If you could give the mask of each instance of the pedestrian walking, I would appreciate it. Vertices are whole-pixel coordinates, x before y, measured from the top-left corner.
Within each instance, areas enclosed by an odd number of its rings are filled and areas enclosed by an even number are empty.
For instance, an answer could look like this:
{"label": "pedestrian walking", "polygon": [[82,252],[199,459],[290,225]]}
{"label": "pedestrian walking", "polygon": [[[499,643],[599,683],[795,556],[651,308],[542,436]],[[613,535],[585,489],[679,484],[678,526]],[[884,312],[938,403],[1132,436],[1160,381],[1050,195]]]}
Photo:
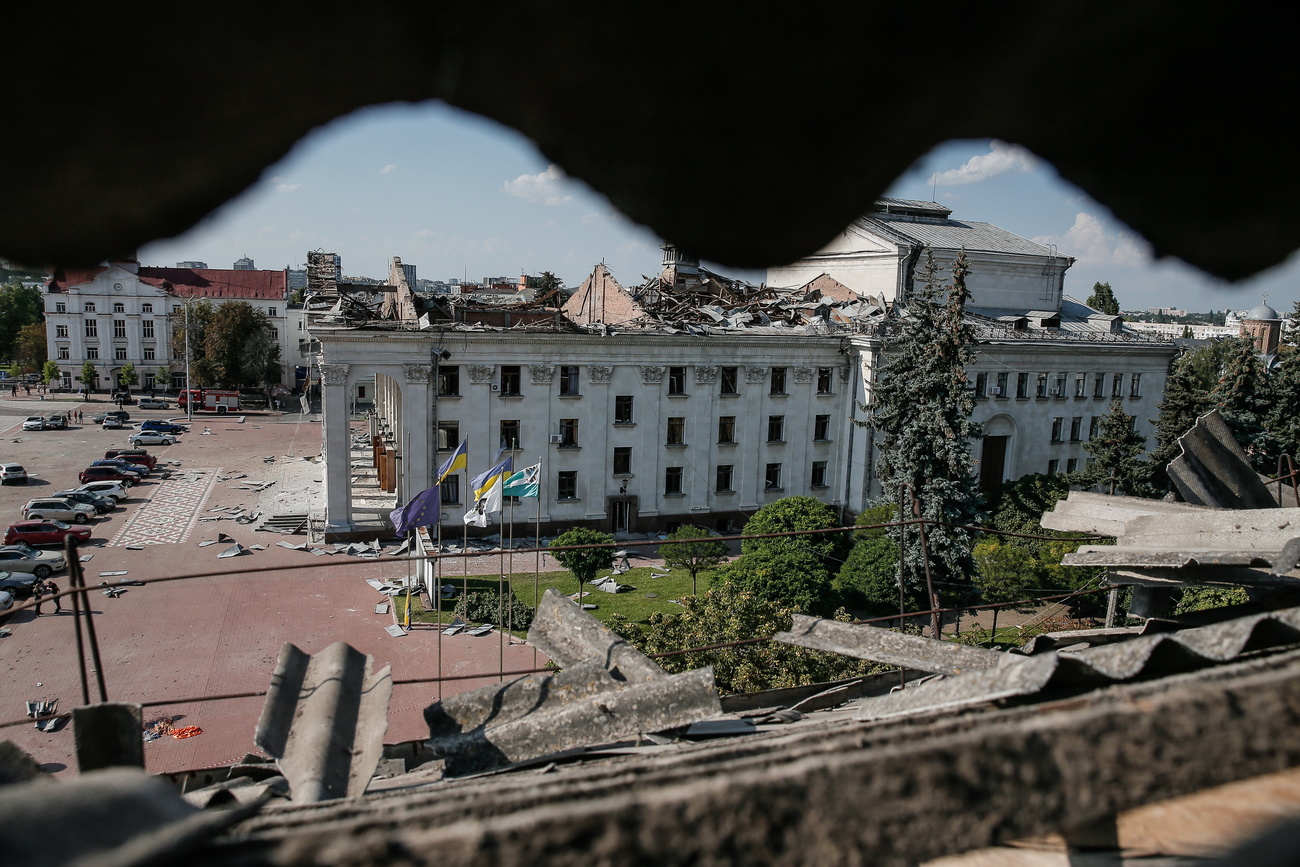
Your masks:
{"label": "pedestrian walking", "polygon": [[35,603],[34,614],[39,617],[42,613],[42,607],[44,583],[38,581],[33,587],[33,599]]}
{"label": "pedestrian walking", "polygon": [[44,588],[47,595],[51,597],[55,607],[54,612],[56,614],[61,613],[61,602],[58,597],[59,589],[58,585],[52,580],[47,580],[44,584]]}

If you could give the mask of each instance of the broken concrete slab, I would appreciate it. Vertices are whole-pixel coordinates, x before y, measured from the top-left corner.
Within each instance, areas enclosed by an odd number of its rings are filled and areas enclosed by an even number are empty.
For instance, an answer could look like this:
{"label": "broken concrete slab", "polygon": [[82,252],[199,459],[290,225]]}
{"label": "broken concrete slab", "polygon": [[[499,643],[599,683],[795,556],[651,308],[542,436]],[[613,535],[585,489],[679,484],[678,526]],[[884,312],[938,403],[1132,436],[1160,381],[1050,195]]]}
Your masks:
{"label": "broken concrete slab", "polygon": [[616,670],[631,683],[661,679],[667,676],[663,669],[582,610],[576,603],[554,588],[549,588],[537,608],[528,636],[529,641],[562,668],[593,658],[604,659],[611,670]]}

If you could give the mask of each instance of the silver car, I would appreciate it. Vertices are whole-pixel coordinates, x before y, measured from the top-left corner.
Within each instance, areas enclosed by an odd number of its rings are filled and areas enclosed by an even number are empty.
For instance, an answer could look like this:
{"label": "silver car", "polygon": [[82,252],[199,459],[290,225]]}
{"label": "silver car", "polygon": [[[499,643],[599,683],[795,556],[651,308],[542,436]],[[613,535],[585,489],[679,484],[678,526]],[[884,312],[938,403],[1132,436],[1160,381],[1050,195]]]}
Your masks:
{"label": "silver car", "polygon": [[96,509],[92,506],[64,499],[48,498],[32,499],[23,507],[22,514],[25,520],[53,519],[78,523],[86,523],[96,515]]}
{"label": "silver car", "polygon": [[34,574],[36,578],[43,580],[47,578],[55,571],[63,569],[66,565],[66,560],[63,554],[55,551],[39,551],[24,544],[0,547],[0,569],[12,572],[25,572]]}

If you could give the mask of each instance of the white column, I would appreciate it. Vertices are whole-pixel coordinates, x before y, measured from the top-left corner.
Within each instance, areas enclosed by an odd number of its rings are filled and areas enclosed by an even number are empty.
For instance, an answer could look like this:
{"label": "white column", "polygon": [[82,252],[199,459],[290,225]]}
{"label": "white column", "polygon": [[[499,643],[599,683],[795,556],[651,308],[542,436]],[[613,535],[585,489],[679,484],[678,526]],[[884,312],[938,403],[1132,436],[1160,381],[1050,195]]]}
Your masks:
{"label": "white column", "polygon": [[321,384],[323,454],[325,459],[324,488],[327,531],[351,530],[353,526],[351,518],[349,408],[347,378],[350,364],[320,364]]}
{"label": "white column", "polygon": [[403,459],[401,480],[402,488],[398,493],[398,503],[405,503],[412,497],[428,488],[434,482],[431,449],[431,394],[432,364],[403,364],[404,383],[401,389],[401,411],[402,428],[400,448]]}

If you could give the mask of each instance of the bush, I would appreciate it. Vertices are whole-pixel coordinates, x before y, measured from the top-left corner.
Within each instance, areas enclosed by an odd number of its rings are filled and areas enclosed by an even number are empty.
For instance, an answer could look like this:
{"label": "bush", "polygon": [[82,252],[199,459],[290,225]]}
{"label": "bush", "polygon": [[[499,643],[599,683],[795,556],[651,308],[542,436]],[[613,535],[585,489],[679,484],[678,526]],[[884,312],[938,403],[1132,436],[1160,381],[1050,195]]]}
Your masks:
{"label": "bush", "polygon": [[454,613],[465,621],[477,623],[492,623],[503,628],[507,626],[517,631],[528,631],[535,611],[516,597],[511,589],[506,587],[507,607],[501,605],[501,597],[497,590],[474,591],[462,596],[455,606]]}
{"label": "bush", "polygon": [[581,583],[593,582],[599,572],[611,568],[614,561],[614,538],[609,534],[590,529],[578,527],[572,529],[557,537],[551,544],[550,548],[585,545],[608,545],[608,547],[563,551],[553,551],[552,556],[563,566],[575,575]]}

